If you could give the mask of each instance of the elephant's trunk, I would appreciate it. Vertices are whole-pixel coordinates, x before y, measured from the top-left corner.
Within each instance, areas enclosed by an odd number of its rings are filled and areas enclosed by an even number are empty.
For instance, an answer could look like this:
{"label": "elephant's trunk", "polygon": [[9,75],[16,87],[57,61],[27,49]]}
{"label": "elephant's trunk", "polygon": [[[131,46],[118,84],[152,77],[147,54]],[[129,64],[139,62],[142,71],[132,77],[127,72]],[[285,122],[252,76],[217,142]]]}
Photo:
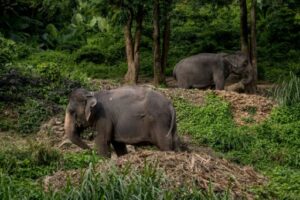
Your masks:
{"label": "elephant's trunk", "polygon": [[64,127],[65,133],[65,138],[69,139],[72,142],[80,147],[84,149],[90,149],[90,148],[86,143],[81,140],[80,135],[80,130],[77,126],[76,128],[76,121],[72,115],[68,111],[66,111]]}
{"label": "elephant's trunk", "polygon": [[169,135],[173,135],[174,132],[176,132],[176,115],[175,110],[172,105],[169,105],[169,107],[171,114],[171,122],[167,136]]}
{"label": "elephant's trunk", "polygon": [[253,69],[251,64],[249,63],[247,67],[246,68],[243,79],[241,81],[243,85],[247,85],[251,83],[253,79]]}
{"label": "elephant's trunk", "polygon": [[175,66],[175,68],[173,70],[173,77],[176,81],[177,79],[176,74],[176,70],[177,66]]}
{"label": "elephant's trunk", "polygon": [[72,135],[74,135],[75,131],[75,120],[73,116],[67,111],[66,110],[64,125],[65,134],[65,138],[67,138],[71,139]]}

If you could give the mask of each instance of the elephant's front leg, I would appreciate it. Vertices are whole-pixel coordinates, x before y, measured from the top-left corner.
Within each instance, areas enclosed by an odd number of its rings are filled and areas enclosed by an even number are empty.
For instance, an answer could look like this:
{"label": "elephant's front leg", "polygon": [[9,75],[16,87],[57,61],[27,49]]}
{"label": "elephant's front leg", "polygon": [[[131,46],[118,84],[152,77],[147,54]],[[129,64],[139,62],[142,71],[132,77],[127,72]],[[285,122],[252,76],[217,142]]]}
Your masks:
{"label": "elephant's front leg", "polygon": [[225,82],[224,73],[220,71],[218,71],[214,73],[213,78],[215,85],[215,89],[218,90],[224,90],[225,84]]}
{"label": "elephant's front leg", "polygon": [[96,148],[98,155],[100,155],[104,157],[110,158],[111,155],[110,150],[110,142],[108,141],[104,138],[98,135],[95,139]]}
{"label": "elephant's front leg", "polygon": [[124,155],[128,153],[127,148],[125,143],[114,141],[112,141],[112,144],[115,150],[118,157]]}
{"label": "elephant's front leg", "polygon": [[103,121],[99,121],[96,126],[97,134],[96,139],[95,137],[95,142],[97,153],[102,156],[105,157],[109,158],[111,154],[110,153],[110,146],[111,138],[112,126],[111,122],[108,122],[108,120],[101,120]]}

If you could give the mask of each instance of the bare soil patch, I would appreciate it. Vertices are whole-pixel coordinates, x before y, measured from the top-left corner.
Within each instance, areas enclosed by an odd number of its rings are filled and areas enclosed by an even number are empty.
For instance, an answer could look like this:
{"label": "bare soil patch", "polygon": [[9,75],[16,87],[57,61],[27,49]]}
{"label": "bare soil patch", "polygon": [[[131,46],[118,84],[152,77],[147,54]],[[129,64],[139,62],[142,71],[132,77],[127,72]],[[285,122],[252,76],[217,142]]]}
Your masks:
{"label": "bare soil patch", "polygon": [[217,95],[221,97],[227,101],[230,102],[231,108],[231,109],[235,122],[240,125],[259,123],[266,119],[269,115],[272,109],[276,104],[274,101],[268,98],[261,96],[257,95],[241,94],[235,92],[223,91],[215,91]]}

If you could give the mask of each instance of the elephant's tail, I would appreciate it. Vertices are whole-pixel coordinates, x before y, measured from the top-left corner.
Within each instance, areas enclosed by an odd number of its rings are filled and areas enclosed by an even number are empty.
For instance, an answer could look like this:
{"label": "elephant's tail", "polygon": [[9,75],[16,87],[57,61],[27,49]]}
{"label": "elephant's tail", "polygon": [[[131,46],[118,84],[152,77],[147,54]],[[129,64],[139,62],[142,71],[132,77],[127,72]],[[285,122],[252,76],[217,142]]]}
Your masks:
{"label": "elephant's tail", "polygon": [[171,103],[169,106],[171,113],[171,121],[169,130],[167,136],[170,136],[170,134],[173,138],[174,132],[175,134],[177,128],[176,125],[176,115],[174,107],[173,107]]}
{"label": "elephant's tail", "polygon": [[173,76],[175,80],[177,80],[176,73],[176,65],[173,71]]}

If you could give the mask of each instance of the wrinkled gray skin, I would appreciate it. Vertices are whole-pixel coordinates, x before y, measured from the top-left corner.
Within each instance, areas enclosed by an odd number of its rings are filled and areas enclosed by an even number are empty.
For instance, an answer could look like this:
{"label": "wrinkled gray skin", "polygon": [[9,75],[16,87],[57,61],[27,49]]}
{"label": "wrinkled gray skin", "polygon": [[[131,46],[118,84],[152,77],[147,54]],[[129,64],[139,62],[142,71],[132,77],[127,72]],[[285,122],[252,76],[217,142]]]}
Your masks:
{"label": "wrinkled gray skin", "polygon": [[178,138],[176,131],[176,116],[175,111],[170,101],[166,99],[163,95],[148,88],[135,86],[133,87],[126,86],[121,88],[93,93],[82,89],[78,89],[72,92],[69,97],[69,103],[66,110],[64,129],[65,127],[65,136],[71,140],[75,144],[84,149],[89,149],[90,147],[80,139],[80,133],[87,127],[94,127],[98,133],[95,137],[95,142],[98,154],[106,157],[110,157],[110,144],[112,144],[118,156],[123,155],[127,153],[126,144],[137,145],[153,144],[163,151],[176,150]]}
{"label": "wrinkled gray skin", "polygon": [[249,84],[253,78],[249,74],[250,69],[251,71],[251,66],[246,56],[240,52],[233,54],[217,53],[219,54],[207,53],[201,53],[184,59],[179,62],[175,67],[173,71],[173,76],[177,81],[178,87],[187,89],[192,88],[204,89],[209,88],[220,90],[224,89],[226,79],[230,73],[238,74],[243,76],[242,84]]}

